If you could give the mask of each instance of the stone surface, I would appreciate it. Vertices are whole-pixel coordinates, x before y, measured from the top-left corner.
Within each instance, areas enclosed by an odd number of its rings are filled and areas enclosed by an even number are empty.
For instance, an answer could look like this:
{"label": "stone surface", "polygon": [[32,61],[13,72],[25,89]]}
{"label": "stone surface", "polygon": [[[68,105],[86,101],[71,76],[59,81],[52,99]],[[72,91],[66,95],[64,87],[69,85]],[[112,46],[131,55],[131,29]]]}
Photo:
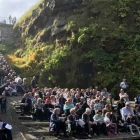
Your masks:
{"label": "stone surface", "polygon": [[11,41],[13,38],[14,33],[13,32],[13,25],[5,24],[1,24],[0,22],[0,42],[4,42]]}

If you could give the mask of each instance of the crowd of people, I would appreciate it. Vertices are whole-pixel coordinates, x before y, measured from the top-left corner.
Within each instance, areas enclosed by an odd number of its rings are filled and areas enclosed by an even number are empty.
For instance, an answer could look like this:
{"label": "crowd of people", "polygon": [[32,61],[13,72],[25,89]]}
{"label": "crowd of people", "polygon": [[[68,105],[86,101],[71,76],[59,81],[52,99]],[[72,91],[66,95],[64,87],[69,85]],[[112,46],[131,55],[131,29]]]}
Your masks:
{"label": "crowd of people", "polygon": [[62,131],[65,137],[68,137],[67,131],[68,133],[75,137],[80,137],[84,138],[91,137],[92,135],[96,136],[100,136],[101,133],[107,136],[112,134],[116,135],[122,132],[126,132],[135,135],[135,129],[140,135],[139,125],[140,127],[140,106],[139,108],[140,100],[140,94],[136,99],[136,104],[132,107],[129,101],[129,97],[127,93],[128,85],[125,76],[120,84],[120,93],[118,93],[120,100],[116,103],[113,98],[111,93],[109,93],[106,87],[100,90],[97,86],[94,89],[90,88],[85,89],[73,88],[71,89],[54,87],[56,88],[46,88],[48,87],[40,88],[38,85],[38,81],[35,75],[33,77],[30,84],[26,84],[26,78],[22,78],[16,75],[16,73],[7,63],[1,54],[0,58],[1,72],[1,82],[2,86],[0,87],[0,91],[2,95],[1,106],[1,112],[6,113],[6,95],[12,96],[20,93],[24,95],[20,103],[21,115],[32,115],[33,120],[44,121],[49,121],[50,123],[49,130],[57,132],[55,136],[60,137],[60,131]]}

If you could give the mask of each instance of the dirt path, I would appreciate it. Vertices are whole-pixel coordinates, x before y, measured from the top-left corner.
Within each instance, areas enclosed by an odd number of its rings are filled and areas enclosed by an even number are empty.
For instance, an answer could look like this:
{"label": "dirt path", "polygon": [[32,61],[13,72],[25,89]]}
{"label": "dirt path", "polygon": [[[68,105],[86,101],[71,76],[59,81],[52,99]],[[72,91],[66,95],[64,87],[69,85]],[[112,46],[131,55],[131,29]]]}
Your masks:
{"label": "dirt path", "polygon": [[13,129],[12,131],[13,135],[13,139],[16,140],[21,140],[23,139],[20,133],[22,131],[23,133],[25,129],[23,125],[21,128],[21,124],[20,120],[19,120],[14,108],[12,104],[15,102],[13,101],[17,101],[21,99],[21,97],[19,96],[17,97],[7,97],[8,101],[8,105],[7,112],[6,114],[1,114],[1,116],[2,120],[12,125]]}

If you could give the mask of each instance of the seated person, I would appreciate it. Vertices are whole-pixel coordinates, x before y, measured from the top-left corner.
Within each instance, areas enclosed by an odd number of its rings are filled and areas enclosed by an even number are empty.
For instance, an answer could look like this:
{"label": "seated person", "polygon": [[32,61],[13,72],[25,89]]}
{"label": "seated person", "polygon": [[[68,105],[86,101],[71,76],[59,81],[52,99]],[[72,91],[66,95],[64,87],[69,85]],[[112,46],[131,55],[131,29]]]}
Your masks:
{"label": "seated person", "polygon": [[121,100],[123,98],[125,102],[129,101],[129,97],[127,93],[124,92],[124,89],[121,89],[120,92],[119,96]]}
{"label": "seated person", "polygon": [[60,134],[60,130],[62,130],[64,134],[64,137],[68,137],[66,133],[66,125],[65,121],[66,121],[64,117],[59,117],[60,113],[60,109],[59,108],[55,108],[54,111],[55,112],[51,115],[50,122],[50,128],[54,127],[54,128],[56,131],[56,135],[54,136],[58,137]]}
{"label": "seated person", "polygon": [[75,108],[71,108],[73,109],[70,109],[70,115],[68,116],[68,120],[70,124],[71,128],[72,135],[75,136],[78,134],[81,134],[83,138],[85,133],[84,132],[84,127],[81,127],[78,123],[79,117],[76,113],[76,112]]}
{"label": "seated person", "polygon": [[105,108],[103,110],[103,114],[104,116],[107,112],[111,112],[110,105],[109,104],[105,105]]}
{"label": "seated person", "polygon": [[63,94],[60,94],[59,103],[61,114],[65,113],[63,111],[63,109],[64,105],[66,101],[66,100],[63,96]]}
{"label": "seated person", "polygon": [[81,97],[81,103],[80,101],[81,107],[85,113],[87,107],[88,109],[89,107],[89,105],[87,103],[85,98],[83,97]]}
{"label": "seated person", "polygon": [[111,94],[110,93],[107,99],[107,104],[109,104],[112,110],[114,107],[114,99],[113,99]]}
{"label": "seated person", "polygon": [[74,95],[76,96],[73,98],[73,104],[76,105],[76,103],[80,103],[81,102],[79,94],[78,93]]}
{"label": "seated person", "polygon": [[[117,135],[117,127],[116,123],[112,123],[110,119],[110,112],[108,112],[105,114],[104,121],[106,124],[108,136],[109,135],[112,133],[114,133],[112,134]],[[111,129],[114,129],[113,132],[111,132]]]}
{"label": "seated person", "polygon": [[7,123],[0,121],[0,126],[1,124],[0,128],[1,126],[0,133],[0,140],[13,140],[12,135],[12,134],[11,130],[6,127]]}
{"label": "seated person", "polygon": [[30,114],[32,109],[32,102],[30,98],[28,98],[29,94],[27,93],[25,93],[21,101],[21,106],[20,104],[21,108],[21,113],[22,111],[21,115],[28,114]]}
{"label": "seated person", "polygon": [[94,135],[97,135],[97,133],[96,129],[97,131],[96,126],[96,122],[95,124],[93,118],[91,114],[91,110],[88,108],[86,108],[86,110],[84,114],[82,115],[82,119],[85,123],[84,127],[85,125],[85,130],[89,137],[91,137],[90,130],[91,127],[92,129],[92,131]]}
{"label": "seated person", "polygon": [[119,130],[122,132],[126,131],[124,124],[124,121],[120,118],[122,117],[118,114],[117,110],[113,110],[110,115],[110,120],[111,122],[116,124],[117,126],[117,133],[119,133]]}
{"label": "seated person", "polygon": [[44,116],[45,120],[49,120],[51,115],[54,108],[54,106],[50,103],[49,99],[46,99],[45,103],[43,107],[44,112]]}
{"label": "seated person", "polygon": [[97,135],[99,136],[101,131],[102,130],[105,136],[106,135],[107,137],[108,134],[107,133],[106,124],[104,122],[104,117],[102,115],[102,111],[100,110],[98,110],[94,116],[93,118],[95,123],[96,121],[97,125],[97,129],[96,127],[97,131]]}
{"label": "seated person", "polygon": [[119,115],[121,115],[120,110],[124,107],[125,107],[124,99],[123,98],[118,101],[120,102],[117,102],[117,110]]}
{"label": "seated person", "polygon": [[123,107],[121,113],[122,111],[122,119],[125,120],[128,115],[128,114],[132,114],[134,117],[134,113],[131,109],[130,104],[131,103],[127,102],[125,103],[125,107]]}
{"label": "seated person", "polygon": [[82,118],[82,114],[84,113],[82,108],[81,107],[80,103],[77,103],[75,107],[76,114],[80,117],[78,118]]}
{"label": "seated person", "polygon": [[94,102],[94,108],[95,112],[99,110],[102,110],[102,106],[103,107],[101,103],[100,103],[98,99],[95,99]]}
{"label": "seated person", "polygon": [[67,116],[71,113],[69,112],[71,108],[74,108],[74,104],[72,103],[72,99],[70,98],[65,102],[64,109],[65,115]]}
{"label": "seated person", "polygon": [[140,104],[140,94],[136,96],[138,97],[135,98],[135,104]]}
{"label": "seated person", "polygon": [[43,99],[39,98],[37,100],[37,104],[36,102],[34,106],[35,110],[35,111],[34,115],[36,119],[42,121],[44,118],[44,114],[43,109],[44,103],[43,105],[42,100]]}
{"label": "seated person", "polygon": [[134,126],[140,135],[140,131],[139,128],[136,123],[136,118],[133,116],[134,115],[129,113],[127,116],[126,121],[126,123],[129,128],[132,135],[136,135],[133,133],[132,126],[133,128]]}

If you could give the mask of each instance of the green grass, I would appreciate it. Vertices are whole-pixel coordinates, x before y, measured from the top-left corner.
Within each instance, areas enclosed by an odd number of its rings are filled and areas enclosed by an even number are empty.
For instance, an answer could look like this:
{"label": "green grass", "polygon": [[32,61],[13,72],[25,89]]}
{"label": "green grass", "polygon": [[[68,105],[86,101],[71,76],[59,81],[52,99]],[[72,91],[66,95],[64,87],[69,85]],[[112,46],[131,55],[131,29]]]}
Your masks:
{"label": "green grass", "polygon": [[41,0],[35,5],[21,17],[17,22],[14,27],[15,29],[18,25],[19,27],[24,21],[28,19],[32,16],[32,12],[33,10],[37,10],[39,7],[39,5],[44,1],[42,0]]}

